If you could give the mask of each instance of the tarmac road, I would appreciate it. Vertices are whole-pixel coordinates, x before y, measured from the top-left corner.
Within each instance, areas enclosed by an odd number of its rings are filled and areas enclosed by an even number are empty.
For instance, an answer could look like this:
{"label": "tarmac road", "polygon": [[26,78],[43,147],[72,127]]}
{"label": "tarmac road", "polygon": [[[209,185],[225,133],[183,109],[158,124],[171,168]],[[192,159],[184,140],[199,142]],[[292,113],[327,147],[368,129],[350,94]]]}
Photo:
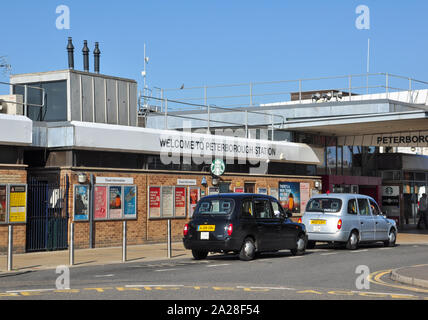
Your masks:
{"label": "tarmac road", "polygon": [[69,289],[60,288],[65,285],[63,269],[58,275],[54,270],[36,270],[20,271],[0,275],[0,300],[89,300],[169,300],[173,301],[210,300],[222,301],[231,300],[243,300],[252,303],[262,300],[428,300],[428,289],[408,287],[389,279],[390,270],[408,266],[424,264],[428,263],[427,244],[403,244],[393,248],[385,248],[380,245],[362,246],[359,250],[351,251],[325,246],[319,246],[300,257],[294,257],[287,251],[264,254],[256,260],[249,262],[240,261],[236,255],[210,255],[207,260],[196,261],[188,257],[167,261],[130,262],[123,264],[115,264],[73,267],[69,269]]}

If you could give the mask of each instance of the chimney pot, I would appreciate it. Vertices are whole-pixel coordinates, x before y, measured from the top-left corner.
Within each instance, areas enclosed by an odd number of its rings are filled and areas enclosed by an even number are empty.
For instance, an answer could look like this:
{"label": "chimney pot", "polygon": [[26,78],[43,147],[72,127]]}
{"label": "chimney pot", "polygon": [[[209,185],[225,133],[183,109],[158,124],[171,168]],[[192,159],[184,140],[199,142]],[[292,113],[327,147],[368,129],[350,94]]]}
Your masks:
{"label": "chimney pot", "polygon": [[99,73],[100,71],[100,57],[101,51],[99,49],[99,42],[95,42],[95,48],[93,52],[94,54],[94,71],[95,73]]}
{"label": "chimney pot", "polygon": [[70,37],[68,37],[68,43],[67,47],[68,55],[68,61],[69,69],[74,69],[74,47],[72,43],[72,38]]}
{"label": "chimney pot", "polygon": [[87,40],[84,40],[84,46],[82,50],[83,54],[83,62],[84,70],[85,72],[89,72],[89,53],[90,51],[87,45]]}

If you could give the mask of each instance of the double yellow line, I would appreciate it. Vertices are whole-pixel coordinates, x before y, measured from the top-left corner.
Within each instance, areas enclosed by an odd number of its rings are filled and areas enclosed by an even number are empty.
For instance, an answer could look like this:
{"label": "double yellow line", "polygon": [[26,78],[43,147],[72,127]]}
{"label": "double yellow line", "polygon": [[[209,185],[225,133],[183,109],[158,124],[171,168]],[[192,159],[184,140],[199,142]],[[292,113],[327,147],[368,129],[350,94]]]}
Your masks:
{"label": "double yellow line", "polygon": [[427,289],[420,288],[397,284],[388,283],[382,280],[381,278],[386,275],[391,273],[393,269],[388,269],[390,270],[383,270],[374,272],[370,274],[367,278],[370,282],[375,284],[406,290],[421,293],[428,293]]}

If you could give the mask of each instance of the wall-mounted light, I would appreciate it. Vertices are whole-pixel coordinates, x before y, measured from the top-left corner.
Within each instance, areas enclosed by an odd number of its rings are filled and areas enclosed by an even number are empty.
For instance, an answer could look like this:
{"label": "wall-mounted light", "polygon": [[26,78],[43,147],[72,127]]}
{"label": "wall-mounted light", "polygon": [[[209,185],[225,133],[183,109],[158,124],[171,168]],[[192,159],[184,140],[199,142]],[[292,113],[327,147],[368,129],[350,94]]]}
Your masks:
{"label": "wall-mounted light", "polygon": [[85,183],[86,183],[87,179],[87,177],[85,173],[78,173],[78,182],[82,184]]}
{"label": "wall-mounted light", "polygon": [[213,176],[212,181],[213,186],[217,186],[219,182],[219,178],[214,177]]}

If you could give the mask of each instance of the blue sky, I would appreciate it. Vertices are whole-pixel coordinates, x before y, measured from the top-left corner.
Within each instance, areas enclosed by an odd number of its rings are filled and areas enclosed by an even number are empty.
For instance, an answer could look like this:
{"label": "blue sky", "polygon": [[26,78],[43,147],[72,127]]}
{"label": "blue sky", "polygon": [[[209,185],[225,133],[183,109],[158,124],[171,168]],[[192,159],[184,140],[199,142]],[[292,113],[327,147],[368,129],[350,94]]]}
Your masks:
{"label": "blue sky", "polygon": [[[428,81],[428,18],[428,0],[393,1],[381,0],[299,0],[268,0],[264,1],[240,0],[194,0],[172,1],[167,0],[119,1],[77,0],[11,1],[2,2],[2,18],[0,22],[1,42],[0,55],[6,55],[15,73],[37,72],[67,68],[67,55],[65,49],[68,36],[73,37],[76,69],[82,69],[81,49],[84,40],[88,40],[91,51],[91,71],[93,67],[92,54],[95,40],[100,42],[101,56],[101,73],[135,79],[142,85],[143,45],[147,44],[147,54],[150,58],[147,81],[150,87],[175,88],[182,85],[192,86],[280,80],[365,73],[366,69],[367,39],[371,38],[371,72],[389,72]],[[358,16],[355,12],[358,5],[367,5],[370,9],[370,30],[358,30],[354,24]],[[60,5],[67,5],[70,9],[70,30],[57,30],[55,23],[58,16],[55,9]],[[5,76],[1,76],[0,80],[6,80]]]}

